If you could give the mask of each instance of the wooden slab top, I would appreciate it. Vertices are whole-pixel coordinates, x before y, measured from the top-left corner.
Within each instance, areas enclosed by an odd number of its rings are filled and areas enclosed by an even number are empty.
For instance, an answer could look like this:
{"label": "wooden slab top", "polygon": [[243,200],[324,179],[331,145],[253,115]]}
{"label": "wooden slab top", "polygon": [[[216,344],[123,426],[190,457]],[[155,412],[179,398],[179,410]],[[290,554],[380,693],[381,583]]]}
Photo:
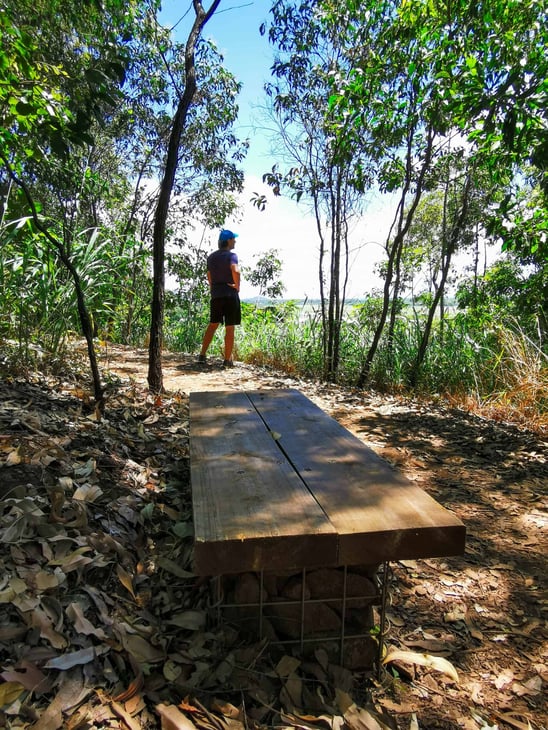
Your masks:
{"label": "wooden slab top", "polygon": [[455,555],[464,553],[465,527],[458,518],[398,472],[302,394],[293,389],[234,392],[191,393],[191,468],[195,537],[195,570],[200,574],[220,574],[260,569],[274,570],[335,565],[375,564],[389,560]]}
{"label": "wooden slab top", "polygon": [[456,555],[464,553],[465,527],[459,519],[410,481],[297,390],[273,390],[249,393],[249,397],[270,428],[280,434],[279,445],[329,518],[339,536],[338,565],[371,564],[387,560]]}
{"label": "wooden slab top", "polygon": [[337,536],[334,528],[308,489],[278,447],[275,440],[246,395],[241,392],[223,392],[191,393],[190,443],[191,447],[191,471],[195,540],[195,571],[202,575],[223,574],[262,569],[279,570],[330,564],[336,552]]}

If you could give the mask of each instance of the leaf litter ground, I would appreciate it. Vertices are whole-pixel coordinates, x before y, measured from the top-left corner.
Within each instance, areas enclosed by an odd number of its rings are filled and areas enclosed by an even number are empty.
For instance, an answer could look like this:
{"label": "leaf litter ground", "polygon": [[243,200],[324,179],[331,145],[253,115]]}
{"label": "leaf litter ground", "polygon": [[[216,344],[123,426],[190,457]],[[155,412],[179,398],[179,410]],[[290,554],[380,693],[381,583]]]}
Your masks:
{"label": "leaf litter ground", "polygon": [[[198,367],[193,357],[164,355],[164,395],[152,397],[146,390],[147,352],[109,346],[101,350],[101,363],[108,382],[106,413],[100,420],[89,403],[85,376],[4,375],[0,385],[0,683],[0,727],[48,729],[143,728],[230,730],[270,727],[369,729],[374,728],[546,728],[548,665],[546,618],[546,497],[548,446],[541,434],[445,406],[298,380],[247,365],[224,371],[219,360]],[[378,676],[333,665],[320,650],[312,659],[274,655],[264,643],[245,644],[229,625],[212,625],[206,620],[211,591],[207,581],[192,576],[192,523],[188,455],[188,395],[191,390],[296,387],[463,520],[467,527],[466,555],[456,558],[398,562],[391,566],[386,649],[391,660]]]}

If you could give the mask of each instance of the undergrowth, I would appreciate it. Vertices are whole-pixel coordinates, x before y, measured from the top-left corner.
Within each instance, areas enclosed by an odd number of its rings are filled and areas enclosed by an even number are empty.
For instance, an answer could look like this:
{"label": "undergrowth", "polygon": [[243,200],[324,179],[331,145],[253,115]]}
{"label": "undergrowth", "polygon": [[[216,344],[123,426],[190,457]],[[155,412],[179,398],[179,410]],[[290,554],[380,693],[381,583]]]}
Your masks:
{"label": "undergrowth", "polygon": [[[418,339],[412,323],[401,318],[390,342],[382,341],[370,370],[367,388],[379,392],[444,401],[451,405],[487,418],[516,424],[545,437],[548,433],[548,357],[532,339],[516,325],[511,327],[498,324],[480,329],[470,328],[462,317],[455,317],[433,332],[426,357],[417,374],[413,388],[408,384],[414,371]],[[305,316],[293,302],[282,306],[260,310],[252,307],[244,308],[244,319],[237,333],[235,356],[240,361],[286,374],[291,377],[324,380],[321,323],[316,312]],[[88,376],[87,362],[69,340],[53,354],[42,346],[26,341],[23,347],[16,342],[4,340],[0,345],[0,371],[23,376],[27,369],[82,379]],[[368,323],[351,317],[342,328],[337,384],[354,388],[372,333]],[[181,340],[170,338],[170,350],[188,352],[189,334],[180,325]],[[212,349],[222,346],[222,327]],[[200,334],[194,325],[191,340],[195,341]]]}

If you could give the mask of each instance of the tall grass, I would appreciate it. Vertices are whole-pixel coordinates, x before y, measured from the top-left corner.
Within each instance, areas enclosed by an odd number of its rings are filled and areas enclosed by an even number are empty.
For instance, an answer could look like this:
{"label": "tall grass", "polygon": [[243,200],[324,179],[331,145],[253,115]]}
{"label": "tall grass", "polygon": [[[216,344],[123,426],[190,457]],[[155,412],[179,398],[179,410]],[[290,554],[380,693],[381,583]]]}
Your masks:
{"label": "tall grass", "polygon": [[468,406],[492,418],[516,422],[548,435],[548,356],[527,335],[515,321],[512,327],[495,326],[492,332],[497,345],[492,349],[488,370],[489,377],[476,391],[467,393]]}
{"label": "tall grass", "polygon": [[[197,305],[190,303],[185,307],[178,307],[171,312],[166,320],[164,328],[164,335],[166,347],[171,350],[182,352],[198,352],[202,338],[208,322],[208,312],[203,305]],[[216,341],[212,346],[216,346]]]}
{"label": "tall grass", "polygon": [[322,351],[321,328],[319,313],[310,308],[305,309],[295,302],[287,302],[280,305],[261,309],[244,303],[242,325],[237,332],[236,346],[238,357],[247,362],[255,364],[269,366],[297,376],[316,377],[322,370]]}
{"label": "tall grass", "polygon": [[[408,392],[411,373],[416,376],[415,392],[447,398],[452,403],[490,416],[521,423],[543,431],[548,423],[548,358],[515,321],[483,323],[479,326],[461,314],[448,318],[434,327],[427,352],[418,373],[414,373],[421,333],[421,321],[403,311],[398,318],[392,339],[382,341],[371,367],[369,382],[371,388],[386,392]],[[244,308],[244,319],[237,335],[238,358],[244,361],[274,368],[298,377],[321,378],[323,370],[321,324],[318,312],[292,303],[266,309]],[[356,382],[371,340],[373,323],[351,313],[342,326],[339,383],[352,385]]]}

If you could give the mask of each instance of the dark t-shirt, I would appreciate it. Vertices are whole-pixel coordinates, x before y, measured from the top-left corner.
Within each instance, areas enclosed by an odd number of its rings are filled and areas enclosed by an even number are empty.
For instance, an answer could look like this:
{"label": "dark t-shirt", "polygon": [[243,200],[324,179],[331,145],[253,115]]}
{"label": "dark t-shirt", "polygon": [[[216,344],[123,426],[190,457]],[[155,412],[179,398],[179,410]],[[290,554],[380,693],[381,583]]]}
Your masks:
{"label": "dark t-shirt", "polygon": [[232,273],[231,264],[238,265],[238,257],[232,250],[220,249],[210,254],[207,259],[207,268],[211,275],[211,297],[216,298],[228,296],[238,296],[238,292],[234,287],[228,285],[234,283]]}

